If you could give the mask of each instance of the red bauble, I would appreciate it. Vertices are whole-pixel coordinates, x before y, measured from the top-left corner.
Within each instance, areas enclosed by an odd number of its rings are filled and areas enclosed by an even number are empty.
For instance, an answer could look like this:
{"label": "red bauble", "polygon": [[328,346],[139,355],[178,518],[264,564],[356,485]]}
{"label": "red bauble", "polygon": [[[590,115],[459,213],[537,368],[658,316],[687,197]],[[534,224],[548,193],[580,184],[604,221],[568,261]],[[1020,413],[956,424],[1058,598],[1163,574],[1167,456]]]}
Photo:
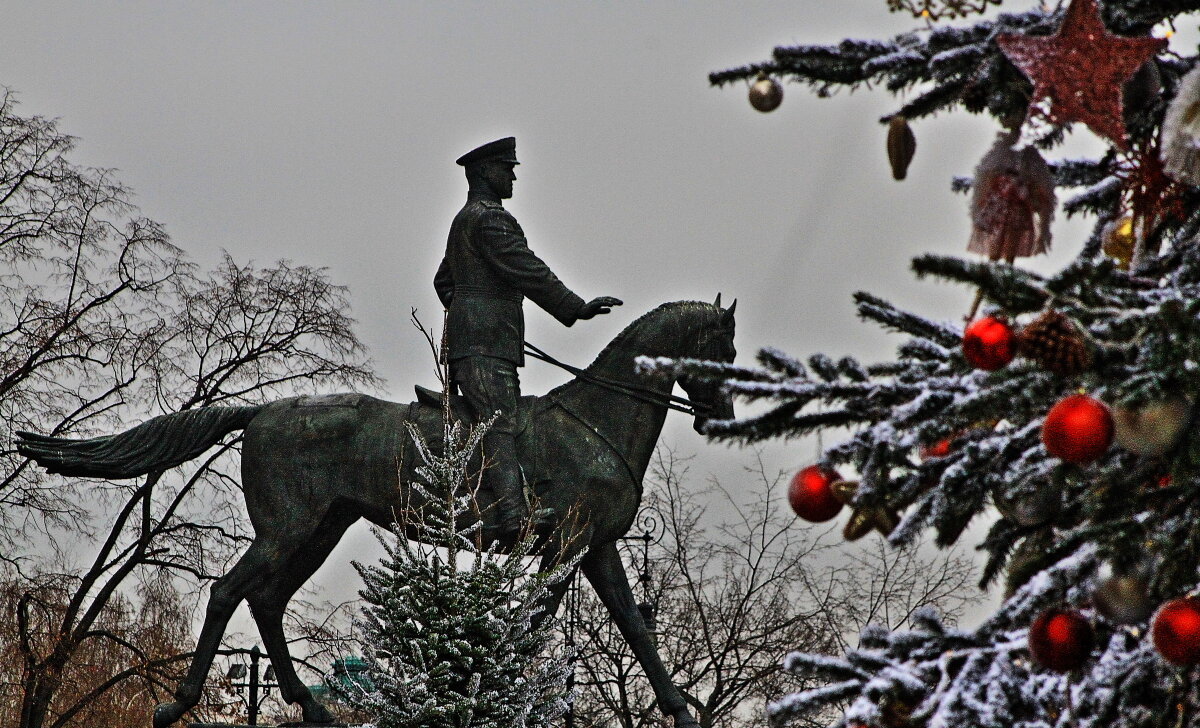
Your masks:
{"label": "red bauble", "polygon": [[1178,666],[1191,666],[1200,663],[1200,599],[1193,597],[1173,599],[1163,605],[1153,618],[1152,636],[1155,647],[1164,660]]}
{"label": "red bauble", "polygon": [[942,458],[950,454],[951,450],[951,438],[945,438],[934,443],[920,446],[919,450],[919,454],[922,460],[928,460]]}
{"label": "red bauble", "polygon": [[814,465],[805,468],[798,472],[791,481],[788,492],[789,503],[794,511],[799,517],[811,522],[823,522],[834,518],[840,511],[843,505],[835,496],[831,488],[832,483],[841,480],[840,476],[830,468],[818,465]]}
{"label": "red bauble", "polygon": [[1065,397],[1052,407],[1045,419],[1042,430],[1042,440],[1049,454],[1071,463],[1082,464],[1094,461],[1103,455],[1111,445],[1114,435],[1114,424],[1110,410],[1105,404],[1087,395],[1079,394]]}
{"label": "red bauble", "polygon": [[1015,332],[1005,320],[995,317],[984,317],[969,324],[964,332],[962,345],[963,353],[967,361],[976,368],[990,371],[998,369],[1008,364],[1015,357],[1017,345]]}
{"label": "red bauble", "polygon": [[1059,672],[1068,672],[1082,666],[1088,659],[1094,644],[1094,635],[1090,622],[1079,613],[1071,610],[1052,608],[1045,611],[1034,621],[1029,630],[1028,641],[1030,652],[1038,663],[1051,670]]}

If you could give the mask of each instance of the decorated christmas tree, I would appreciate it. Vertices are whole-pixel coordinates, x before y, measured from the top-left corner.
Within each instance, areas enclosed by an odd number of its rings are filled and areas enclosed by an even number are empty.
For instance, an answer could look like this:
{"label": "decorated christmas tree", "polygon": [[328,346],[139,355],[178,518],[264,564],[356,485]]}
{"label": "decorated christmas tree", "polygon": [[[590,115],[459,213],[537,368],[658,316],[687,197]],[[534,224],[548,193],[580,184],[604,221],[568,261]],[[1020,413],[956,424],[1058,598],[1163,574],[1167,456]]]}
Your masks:
{"label": "decorated christmas tree", "polygon": [[[1200,75],[1196,57],[1169,50],[1167,36],[1199,3],[1176,0],[1083,0],[987,11],[988,2],[888,0],[890,6],[924,19],[922,29],[888,40],[777,48],[771,60],[710,75],[715,85],[748,80],[752,106],[768,112],[782,99],[780,80],[807,83],[821,93],[837,87],[880,86],[909,100],[883,120],[894,177],[901,179],[916,149],[914,121],[958,108],[995,117],[998,136],[969,178],[955,179],[955,188],[968,192],[972,233],[965,247],[985,258],[926,255],[912,261],[915,275],[954,281],[979,292],[966,322],[936,320],[904,311],[869,293],[854,294],[861,317],[904,336],[895,360],[876,364],[818,354],[803,361],[771,348],[760,351],[758,368],[660,360],[645,365],[687,369],[721,377],[742,399],[760,403],[759,415],[711,424],[710,434],[733,442],[830,432],[841,440],[795,477],[789,496],[799,516],[827,521],[848,504],[847,539],[878,530],[898,546],[931,531],[941,546],[959,541],[969,521],[997,509],[981,547],[986,553],[985,583],[1003,583],[1002,605],[975,629],[948,629],[929,611],[907,632],[866,629],[857,648],[842,656],[790,653],[784,668],[826,679],[827,686],[782,697],[767,708],[772,721],[781,725],[843,706],[837,726],[1021,728],[1200,726],[1200,436],[1192,422],[1200,379]],[[1034,274],[1016,261],[1049,248],[1052,218],[1057,213],[1095,217],[1088,239],[1054,241],[1078,253],[1055,275]],[[1106,147],[1099,159],[1056,159],[1053,153],[1067,134],[1096,134]]]}
{"label": "decorated christmas tree", "polygon": [[543,618],[538,602],[552,585],[570,575],[571,562],[538,574],[529,560],[537,540],[531,532],[504,554],[481,538],[473,493],[470,463],[487,428],[483,424],[466,434],[458,424],[447,428],[445,454],[433,453],[419,433],[409,428],[424,466],[416,472],[427,482],[412,484],[421,505],[407,509],[389,537],[379,537],[386,553],[379,566],[355,565],[364,581],[362,632],[370,680],[339,691],[345,701],[375,716],[377,728],[543,728],[558,724],[567,707],[571,662],[554,640],[552,620]]}

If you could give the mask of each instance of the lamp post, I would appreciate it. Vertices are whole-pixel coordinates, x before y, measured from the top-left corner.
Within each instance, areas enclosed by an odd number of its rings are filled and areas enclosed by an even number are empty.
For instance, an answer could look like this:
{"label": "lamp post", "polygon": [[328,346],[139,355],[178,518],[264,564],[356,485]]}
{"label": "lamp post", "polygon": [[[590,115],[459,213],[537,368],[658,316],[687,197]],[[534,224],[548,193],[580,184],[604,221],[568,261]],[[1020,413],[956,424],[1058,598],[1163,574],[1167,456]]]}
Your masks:
{"label": "lamp post", "polygon": [[[274,665],[268,665],[260,681],[260,661],[262,653],[257,645],[248,650],[234,650],[230,653],[241,653],[248,654],[250,658],[249,666],[243,663],[232,663],[227,673],[227,678],[231,680],[231,685],[240,693],[243,688],[248,688],[248,725],[257,726],[261,691],[264,698],[273,687],[278,687],[275,677]],[[247,671],[250,679],[243,682],[235,682],[247,678]]]}

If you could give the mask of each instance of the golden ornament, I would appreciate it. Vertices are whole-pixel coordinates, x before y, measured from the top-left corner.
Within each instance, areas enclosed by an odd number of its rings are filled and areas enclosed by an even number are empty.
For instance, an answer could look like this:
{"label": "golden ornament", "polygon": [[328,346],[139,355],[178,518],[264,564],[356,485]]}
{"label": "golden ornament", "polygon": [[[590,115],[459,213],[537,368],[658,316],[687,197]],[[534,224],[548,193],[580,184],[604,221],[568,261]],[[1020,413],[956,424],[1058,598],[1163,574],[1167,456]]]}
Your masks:
{"label": "golden ornament", "polygon": [[1129,270],[1136,242],[1134,232],[1133,219],[1132,215],[1126,215],[1106,225],[1103,232],[1103,252],[1109,257],[1117,261],[1121,270]]}
{"label": "golden ornament", "polygon": [[765,72],[760,72],[756,80],[752,85],[749,92],[749,102],[757,110],[764,113],[772,111],[781,105],[783,94],[783,88],[777,80],[771,77]]}
{"label": "golden ornament", "polygon": [[879,531],[885,537],[891,534],[898,525],[901,517],[897,511],[881,506],[868,507],[864,506],[856,507],[852,503],[857,493],[858,481],[835,481],[830,487],[835,498],[853,508],[852,515],[843,530],[843,537],[848,541],[856,541],[874,530]]}

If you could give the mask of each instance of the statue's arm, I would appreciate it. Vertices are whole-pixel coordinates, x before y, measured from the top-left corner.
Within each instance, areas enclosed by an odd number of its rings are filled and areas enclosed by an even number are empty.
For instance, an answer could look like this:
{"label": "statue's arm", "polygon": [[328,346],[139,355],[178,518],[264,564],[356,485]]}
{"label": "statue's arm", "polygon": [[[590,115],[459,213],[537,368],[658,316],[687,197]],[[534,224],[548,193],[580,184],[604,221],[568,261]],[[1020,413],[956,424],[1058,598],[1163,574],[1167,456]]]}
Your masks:
{"label": "statue's arm", "polygon": [[445,308],[449,308],[453,297],[453,278],[446,258],[444,257],[441,262],[434,278],[434,286],[439,299]]}
{"label": "statue's arm", "polygon": [[583,299],[566,287],[542,260],[530,250],[522,230],[514,218],[504,210],[488,210],[481,222],[481,255],[504,281],[515,288],[566,326],[570,326],[578,319],[585,304]]}

